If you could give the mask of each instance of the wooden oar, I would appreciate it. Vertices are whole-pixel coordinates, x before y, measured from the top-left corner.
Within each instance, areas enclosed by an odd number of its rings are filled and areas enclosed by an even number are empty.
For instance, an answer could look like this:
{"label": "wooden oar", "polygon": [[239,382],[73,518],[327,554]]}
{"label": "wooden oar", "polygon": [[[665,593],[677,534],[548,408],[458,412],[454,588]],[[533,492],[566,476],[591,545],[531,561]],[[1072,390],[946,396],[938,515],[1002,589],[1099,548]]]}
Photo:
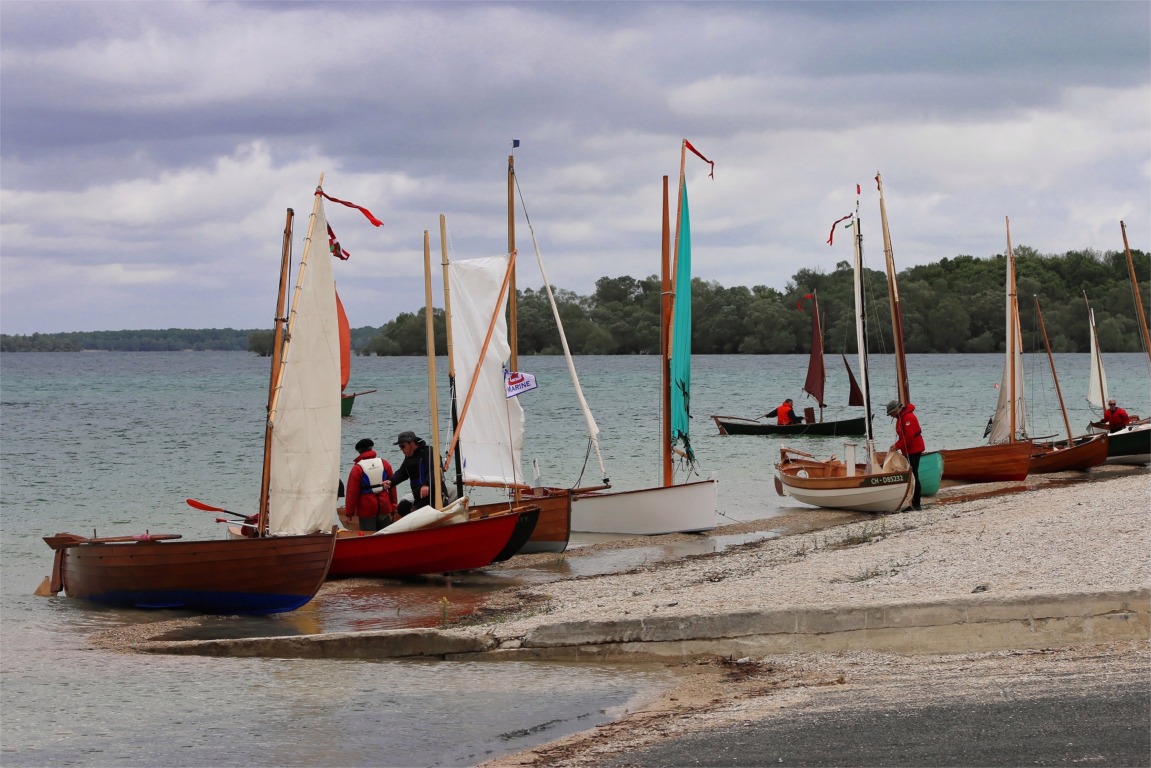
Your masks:
{"label": "wooden oar", "polygon": [[241,513],[237,513],[218,507],[212,506],[200,501],[189,498],[185,500],[188,505],[199,510],[204,511],[228,514],[243,518],[248,516]]}

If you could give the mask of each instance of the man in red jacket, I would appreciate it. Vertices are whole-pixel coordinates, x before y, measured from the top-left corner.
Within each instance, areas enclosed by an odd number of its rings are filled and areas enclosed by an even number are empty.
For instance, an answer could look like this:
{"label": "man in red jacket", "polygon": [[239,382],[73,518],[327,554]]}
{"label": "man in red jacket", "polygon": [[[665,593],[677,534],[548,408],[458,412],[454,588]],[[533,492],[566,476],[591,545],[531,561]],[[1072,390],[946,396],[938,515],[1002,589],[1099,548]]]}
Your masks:
{"label": "man in red jacket", "polygon": [[925,442],[922,436],[922,431],[913,404],[904,405],[894,400],[888,403],[886,411],[889,416],[896,419],[895,426],[898,440],[889,447],[889,452],[902,451],[907,458],[912,470],[915,485],[912,501],[912,508],[917,511],[921,509],[921,486],[919,478],[919,470],[920,460],[925,449]]}
{"label": "man in red jacket", "polygon": [[358,518],[361,531],[373,532],[380,530],[391,522],[396,509],[397,501],[396,491],[383,483],[394,475],[391,465],[376,454],[373,440],[365,438],[357,442],[355,446],[358,455],[349,474],[345,489],[346,516]]}
{"label": "man in red jacket", "polygon": [[1108,400],[1108,408],[1104,410],[1102,420],[1093,424],[1094,426],[1105,427],[1111,432],[1115,432],[1125,428],[1129,425],[1131,420],[1128,414],[1124,409],[1117,406],[1116,401],[1114,398]]}

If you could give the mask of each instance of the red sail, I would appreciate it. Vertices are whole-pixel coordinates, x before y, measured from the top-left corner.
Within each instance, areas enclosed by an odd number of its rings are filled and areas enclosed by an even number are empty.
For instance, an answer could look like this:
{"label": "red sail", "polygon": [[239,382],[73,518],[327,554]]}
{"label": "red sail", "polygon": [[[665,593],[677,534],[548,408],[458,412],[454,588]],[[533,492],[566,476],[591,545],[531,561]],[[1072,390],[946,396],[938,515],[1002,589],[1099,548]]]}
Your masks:
{"label": "red sail", "polygon": [[807,376],[802,390],[815,399],[821,408],[825,408],[824,397],[824,391],[826,375],[824,364],[822,335],[820,323],[817,297],[812,293],[813,305],[812,341]]}
{"label": "red sail", "polygon": [[336,297],[339,331],[339,339],[341,358],[341,390],[346,388],[350,377],[351,349],[350,326],[341,301],[337,292]]}
{"label": "red sail", "polygon": [[846,358],[846,356],[841,354],[846,369],[849,377],[850,385],[850,389],[848,406],[864,406],[864,400],[862,392]]}

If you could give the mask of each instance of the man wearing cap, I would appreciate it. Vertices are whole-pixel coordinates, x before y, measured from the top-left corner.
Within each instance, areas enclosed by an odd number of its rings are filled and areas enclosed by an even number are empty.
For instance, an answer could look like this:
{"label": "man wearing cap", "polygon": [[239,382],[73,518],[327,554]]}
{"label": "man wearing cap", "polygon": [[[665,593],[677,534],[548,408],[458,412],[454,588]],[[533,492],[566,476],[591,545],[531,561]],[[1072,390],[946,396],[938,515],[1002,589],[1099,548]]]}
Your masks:
{"label": "man wearing cap", "polygon": [[1115,432],[1127,427],[1131,420],[1125,409],[1118,407],[1115,398],[1108,399],[1107,409],[1104,410],[1101,422],[1094,422],[1092,426],[1105,427],[1111,432]]}
{"label": "man wearing cap", "polygon": [[347,516],[357,518],[361,531],[375,532],[382,529],[392,522],[397,507],[395,490],[391,488],[388,479],[393,476],[392,468],[388,462],[377,456],[372,439],[365,438],[354,444],[358,455],[349,474],[345,489],[345,507]]}
{"label": "man wearing cap", "polygon": [[439,474],[431,446],[411,431],[404,431],[399,434],[396,444],[405,457],[399,468],[389,480],[385,480],[384,486],[389,489],[405,480],[409,481],[413,499],[409,504],[406,499],[399,503],[398,510],[401,516],[431,504],[433,500],[430,492],[434,477]]}
{"label": "man wearing cap", "polygon": [[920,425],[913,404],[902,405],[899,401],[893,400],[888,403],[886,410],[888,416],[895,419],[895,427],[898,440],[889,447],[889,452],[902,451],[907,458],[912,470],[914,481],[914,491],[912,501],[912,508],[917,511],[921,509],[921,486],[919,478],[919,465],[925,446]]}

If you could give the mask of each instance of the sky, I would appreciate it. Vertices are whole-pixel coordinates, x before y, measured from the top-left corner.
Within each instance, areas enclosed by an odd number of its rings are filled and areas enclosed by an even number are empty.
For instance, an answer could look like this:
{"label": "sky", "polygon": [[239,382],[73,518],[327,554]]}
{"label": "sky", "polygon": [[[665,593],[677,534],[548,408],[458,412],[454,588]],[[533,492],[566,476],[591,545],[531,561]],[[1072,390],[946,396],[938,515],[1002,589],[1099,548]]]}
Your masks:
{"label": "sky", "polygon": [[826,243],[832,223],[860,206],[868,266],[883,268],[876,173],[881,172],[895,262],[900,269],[959,255],[989,257],[1005,251],[1008,216],[1013,244],[1046,253],[1122,250],[1121,219],[1133,249],[1151,250],[1151,3],[1145,2],[460,2],[67,2],[0,1],[0,332],[11,334],[158,328],[271,328],[287,207],[296,210],[293,253],[298,260],[320,174],[326,194],[365,206],[385,223],[375,229],[355,210],[326,203],[328,219],[351,258],[334,266],[338,289],[353,326],[377,326],[424,305],[423,232],[430,232],[435,304],[441,306],[439,216],[445,215],[451,259],[497,255],[507,251],[507,160],[516,139],[518,287],[541,288],[536,247],[553,286],[590,296],[599,278],[659,274],[662,176],[677,184],[683,138],[716,164],[687,156],[694,276],[727,285],[786,287],[800,268],[829,271],[852,255],[849,237]]}

